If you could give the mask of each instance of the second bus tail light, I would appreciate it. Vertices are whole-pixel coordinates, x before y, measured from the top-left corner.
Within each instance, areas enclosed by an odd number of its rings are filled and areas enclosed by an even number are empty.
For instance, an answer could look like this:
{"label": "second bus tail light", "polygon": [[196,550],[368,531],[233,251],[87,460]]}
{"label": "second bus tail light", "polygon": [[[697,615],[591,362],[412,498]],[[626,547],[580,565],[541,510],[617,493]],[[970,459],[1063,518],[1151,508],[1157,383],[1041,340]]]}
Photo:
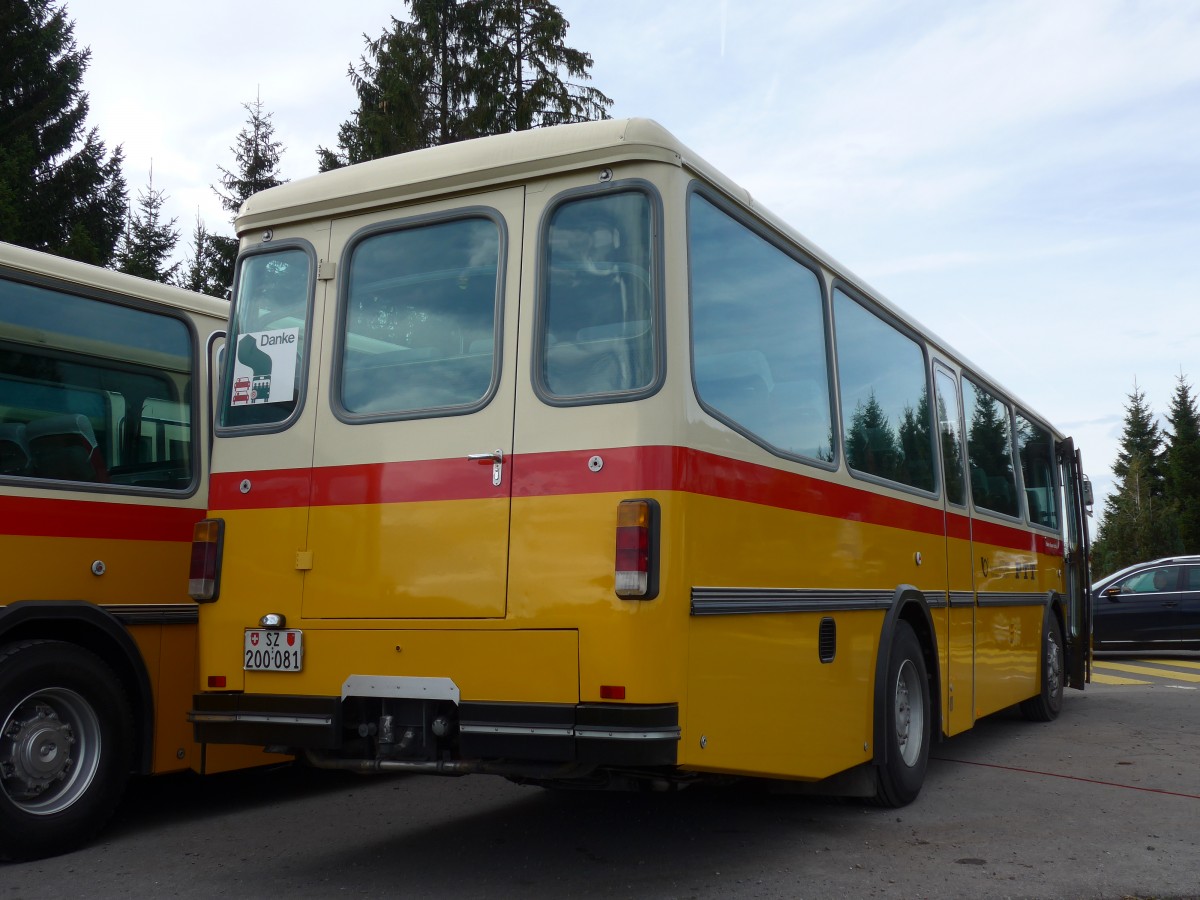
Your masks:
{"label": "second bus tail light", "polygon": [[659,517],[659,505],[655,500],[642,499],[620,501],[616,534],[615,591],[619,597],[632,599],[653,599],[658,595]]}
{"label": "second bus tail light", "polygon": [[224,521],[220,519],[203,519],[194,526],[189,577],[189,595],[198,602],[210,602],[216,600],[219,594],[220,570],[223,542]]}

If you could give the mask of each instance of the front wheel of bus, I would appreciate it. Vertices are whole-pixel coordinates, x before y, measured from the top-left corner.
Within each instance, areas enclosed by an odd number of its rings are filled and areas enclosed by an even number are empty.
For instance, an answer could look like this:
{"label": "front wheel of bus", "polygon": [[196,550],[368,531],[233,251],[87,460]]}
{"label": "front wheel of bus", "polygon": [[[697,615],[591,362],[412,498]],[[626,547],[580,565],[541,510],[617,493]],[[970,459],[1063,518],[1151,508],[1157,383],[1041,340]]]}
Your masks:
{"label": "front wheel of bus", "polygon": [[1058,717],[1063,701],[1065,664],[1061,630],[1057,617],[1052,611],[1046,610],[1039,663],[1040,675],[1040,689],[1038,695],[1021,702],[1019,707],[1023,716],[1029,721],[1048,722]]}
{"label": "front wheel of bus", "polygon": [[0,859],[35,859],[69,850],[92,836],[109,818],[119,802],[130,769],[132,722],[128,702],[114,673],[96,655],[66,642],[31,640],[0,647]]}
{"label": "front wheel of bus", "polygon": [[902,620],[897,622],[890,649],[886,683],[883,699],[885,706],[885,762],[877,768],[877,787],[875,801],[882,806],[899,807],[912,802],[920,792],[927,767],[931,736],[931,715],[927,672],[923,652],[911,625]]}

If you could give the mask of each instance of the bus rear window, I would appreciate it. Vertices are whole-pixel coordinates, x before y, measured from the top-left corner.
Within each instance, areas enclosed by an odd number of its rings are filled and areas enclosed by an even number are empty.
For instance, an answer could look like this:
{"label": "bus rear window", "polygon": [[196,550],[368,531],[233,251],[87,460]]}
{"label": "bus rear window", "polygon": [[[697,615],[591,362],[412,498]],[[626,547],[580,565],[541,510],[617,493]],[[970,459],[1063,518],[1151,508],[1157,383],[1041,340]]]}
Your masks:
{"label": "bus rear window", "polygon": [[246,256],[240,263],[235,298],[228,367],[220,404],[220,424],[226,426],[279,424],[288,420],[300,406],[310,290],[310,266],[308,254],[304,250],[292,247]]}
{"label": "bus rear window", "polygon": [[653,269],[653,217],[650,197],[639,190],[568,199],[553,210],[545,234],[539,362],[535,373],[542,393],[561,402],[589,402],[647,391],[656,381]]}
{"label": "bus rear window", "polygon": [[446,415],[471,411],[485,402],[496,379],[501,231],[496,221],[479,215],[447,221],[435,222],[367,236],[355,245],[350,258],[348,287],[342,321],[340,402],[343,410],[352,416],[397,418],[418,415]]}

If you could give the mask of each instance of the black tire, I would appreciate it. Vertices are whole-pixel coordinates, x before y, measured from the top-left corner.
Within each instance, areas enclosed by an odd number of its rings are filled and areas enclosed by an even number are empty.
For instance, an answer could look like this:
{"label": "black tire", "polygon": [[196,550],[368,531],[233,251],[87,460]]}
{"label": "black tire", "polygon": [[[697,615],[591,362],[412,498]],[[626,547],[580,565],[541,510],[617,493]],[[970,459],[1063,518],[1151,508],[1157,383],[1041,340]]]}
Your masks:
{"label": "black tire", "polygon": [[1057,617],[1052,611],[1046,610],[1039,655],[1040,685],[1039,694],[1020,703],[1019,707],[1022,714],[1028,721],[1047,722],[1056,719],[1062,709],[1065,673],[1065,662],[1061,630]]}
{"label": "black tire", "polygon": [[133,727],[129,703],[116,676],[104,662],[87,650],[61,641],[29,640],[0,647],[0,858],[17,860],[41,858],[70,850],[93,836],[108,821],[120,800],[130,771]]}
{"label": "black tire", "polygon": [[882,748],[884,762],[876,768],[877,778],[875,801],[878,805],[895,808],[909,804],[917,797],[923,784],[930,750],[932,722],[928,676],[922,649],[913,629],[906,621],[900,620],[896,624],[889,653],[886,684],[883,693],[885,731],[877,739],[886,743]]}

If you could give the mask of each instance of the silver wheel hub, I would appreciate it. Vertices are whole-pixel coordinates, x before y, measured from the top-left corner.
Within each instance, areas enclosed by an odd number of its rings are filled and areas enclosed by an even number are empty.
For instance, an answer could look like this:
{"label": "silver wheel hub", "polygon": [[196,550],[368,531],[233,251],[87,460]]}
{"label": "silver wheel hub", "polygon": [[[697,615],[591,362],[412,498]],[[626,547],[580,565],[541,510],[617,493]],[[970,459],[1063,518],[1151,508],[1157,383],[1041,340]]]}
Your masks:
{"label": "silver wheel hub", "polygon": [[911,766],[916,763],[921,753],[923,737],[925,712],[918,682],[918,672],[911,660],[905,660],[897,674],[894,696],[895,700],[895,712],[894,716],[897,746],[900,755],[906,765]]}
{"label": "silver wheel hub", "polygon": [[27,707],[17,712],[29,718],[11,718],[0,745],[0,770],[11,794],[15,797],[27,799],[39,796],[52,782],[64,779],[72,764],[71,749],[75,741],[70,725],[61,721],[53,709],[43,704],[33,704],[31,709]]}
{"label": "silver wheel hub", "polygon": [[86,792],[99,766],[101,745],[99,720],[95,711],[79,694],[66,689],[54,688],[31,694],[11,710],[0,729],[0,795],[27,813],[46,815],[60,812],[73,804]]}

